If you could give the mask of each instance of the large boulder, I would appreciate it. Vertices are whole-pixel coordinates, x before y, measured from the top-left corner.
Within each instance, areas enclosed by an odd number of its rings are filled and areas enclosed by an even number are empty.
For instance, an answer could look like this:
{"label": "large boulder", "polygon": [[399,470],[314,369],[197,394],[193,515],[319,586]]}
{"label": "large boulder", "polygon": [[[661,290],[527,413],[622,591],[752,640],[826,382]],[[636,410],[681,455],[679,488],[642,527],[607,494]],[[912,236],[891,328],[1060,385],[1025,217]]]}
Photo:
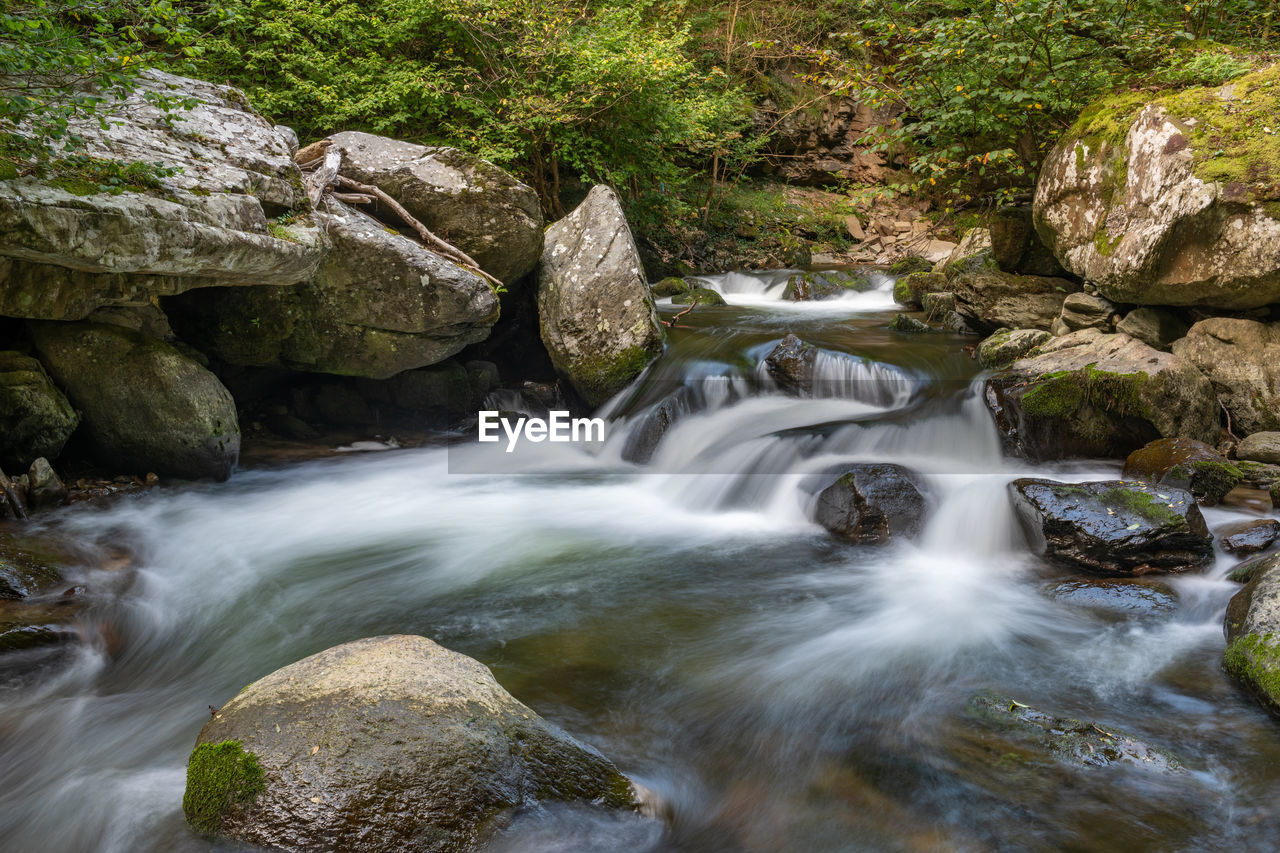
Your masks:
{"label": "large boulder", "polygon": [[187,820],[198,832],[224,840],[276,849],[471,851],[514,809],[544,801],[579,801],[623,809],[634,806],[633,787],[609,761],[552,726],[504,690],[481,663],[417,636],[385,636],[354,641],[323,651],[259,679],[227,702],[201,730],[189,762],[183,807]]}
{"label": "large boulder", "polygon": [[1280,65],[1227,83],[1159,96],[1128,94],[1107,98],[1087,109],[1047,156],[1039,177],[1034,204],[1036,231],[1068,270],[1096,284],[1101,295],[1116,302],[1152,305],[1191,305],[1244,310],[1280,301],[1280,217],[1274,167],[1280,159],[1280,136],[1264,132],[1274,124],[1275,87],[1280,80]]}
{"label": "large boulder", "polygon": [[989,231],[992,254],[1000,268],[1006,272],[1049,277],[1063,277],[1066,273],[1052,253],[1040,240],[1034,229],[1033,212],[1029,205],[999,208],[989,219]]}
{"label": "large boulder", "polygon": [[82,428],[95,454],[104,462],[119,469],[156,473],[183,478],[228,478],[239,457],[240,436],[236,408],[231,395],[212,373],[172,346],[117,326],[85,323],[32,322],[29,334],[50,374],[84,416]]}
{"label": "large boulder", "polygon": [[1224,655],[1224,665],[1227,673],[1247,687],[1272,713],[1280,714],[1280,555],[1271,555],[1252,566],[1249,582],[1229,601],[1223,628],[1228,642]]}
{"label": "large boulder", "polygon": [[11,351],[0,351],[0,467],[23,470],[39,457],[56,457],[79,423],[79,416],[36,359]]}
{"label": "large boulder", "polygon": [[1008,273],[1001,269],[988,248],[961,259],[949,261],[944,269],[945,286],[939,289],[955,294],[956,310],[974,330],[989,332],[1002,328],[1023,328],[1048,330],[1060,311],[1065,297],[1079,289],[1080,285],[1067,279]]}
{"label": "large boulder", "polygon": [[578,208],[546,230],[537,296],[541,336],[556,370],[568,380],[587,403],[597,406],[629,384],[662,350],[664,337],[635,243],[616,195],[608,186],[595,185]]}
{"label": "large boulder", "polygon": [[824,479],[831,482],[818,492],[813,509],[814,520],[837,537],[856,544],[883,544],[897,538],[911,538],[919,534],[924,525],[926,502],[919,477],[911,470],[895,464],[859,463],[833,469]]}
{"label": "large boulder", "polygon": [[1201,502],[1210,505],[1216,504],[1246,478],[1241,469],[1204,442],[1178,437],[1157,439],[1127,456],[1122,475],[1126,479],[1138,479],[1153,485],[1188,490]]}
{"label": "large boulder", "polygon": [[1009,484],[1016,514],[1034,550],[1057,562],[1099,574],[1136,576],[1158,571],[1177,572],[1201,567],[1213,558],[1213,539],[1191,493],[1175,489],[1164,489],[1126,481],[1107,481],[1070,484],[1041,479],[1021,478]]}
{"label": "large boulder", "polygon": [[313,281],[283,288],[221,288],[197,290],[166,301],[166,310],[180,335],[194,346],[228,364],[243,366],[283,366],[299,370],[382,379],[400,372],[437,363],[486,338],[499,313],[498,299],[488,282],[397,233],[362,212],[330,199],[316,216],[333,243]]}
{"label": "large boulder", "polygon": [[1081,292],[1069,294],[1062,304],[1059,318],[1066,331],[1075,331],[1086,328],[1095,328],[1110,332],[1118,314],[1115,304],[1101,297]]}
{"label": "large boulder", "polygon": [[1203,372],[1211,381],[1230,417],[1233,430],[1246,433],[1280,429],[1280,323],[1267,324],[1247,319],[1215,317],[1196,322],[1185,337],[1173,343],[1171,351]]}
{"label": "large boulder", "polygon": [[[182,170],[149,187],[137,182],[106,192],[88,172],[84,178],[64,177],[51,180],[28,177],[0,180],[0,315],[40,319],[81,319],[100,305],[146,303],[153,298],[213,284],[292,284],[312,277],[326,248],[322,232],[301,219],[284,240],[269,221],[284,211],[304,214],[310,207],[285,136],[247,106],[243,94],[232,88],[147,70],[138,87],[116,111],[120,119],[101,126],[96,119],[76,120],[70,129],[83,138],[83,153],[104,161],[153,163]],[[195,99],[196,107],[167,114],[146,99],[157,94]]]}
{"label": "large boulder", "polygon": [[1247,436],[1238,443],[1236,454],[1239,459],[1244,460],[1270,464],[1280,464],[1280,432],[1271,431],[1254,433]]}
{"label": "large boulder", "polygon": [[1088,328],[1049,341],[987,382],[987,399],[1011,451],[1035,460],[1080,456],[1123,456],[1159,437],[1185,437],[1213,443],[1217,436],[1219,407],[1210,382],[1194,367],[1176,355],[1160,352],[1123,334],[1107,334]]}
{"label": "large boulder", "polygon": [[543,219],[536,191],[488,161],[453,148],[423,146],[351,130],[328,137],[343,155],[339,174],[375,186],[394,197],[425,226],[472,257],[480,267],[510,287],[535,268],[542,249]]}

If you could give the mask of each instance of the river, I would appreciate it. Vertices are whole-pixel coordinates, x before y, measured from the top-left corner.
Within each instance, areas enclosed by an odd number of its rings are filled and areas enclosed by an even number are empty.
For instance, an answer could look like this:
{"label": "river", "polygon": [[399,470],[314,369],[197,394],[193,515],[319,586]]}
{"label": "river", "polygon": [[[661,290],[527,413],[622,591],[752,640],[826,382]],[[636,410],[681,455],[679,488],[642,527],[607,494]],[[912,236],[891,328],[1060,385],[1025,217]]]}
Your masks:
{"label": "river", "polygon": [[[209,709],[268,672],[343,641],[389,633],[421,634],[484,662],[513,695],[609,757],[650,792],[665,821],[615,818],[558,806],[524,814],[493,848],[511,851],[1270,850],[1280,829],[1280,728],[1220,671],[1229,557],[1204,574],[1124,583],[1089,582],[1031,557],[1012,516],[1005,485],[1026,473],[1076,480],[1117,477],[1118,465],[1103,460],[1034,467],[1005,457],[979,393],[979,366],[961,349],[974,341],[942,333],[910,337],[887,330],[893,308],[887,287],[824,304],[781,303],[779,274],[731,274],[707,279],[731,304],[698,308],[678,321],[665,356],[603,411],[612,421],[604,446],[468,444],[362,454],[239,473],[228,483],[157,490],[103,507],[75,506],[48,523],[82,541],[126,543],[136,559],[119,594],[97,600],[92,618],[115,627],[111,647],[86,647],[53,676],[0,688],[0,849],[19,851],[208,851],[180,815],[186,760]],[[877,548],[841,545],[807,519],[805,478],[833,463],[858,459],[899,462],[922,472],[931,496],[927,524],[919,540]],[[1119,729],[1179,756],[1189,772],[1168,775],[1140,766],[1080,767],[1010,750],[965,712],[970,698],[983,692]],[[759,361],[789,331],[820,347],[818,396],[799,400],[772,389]],[[646,409],[680,387],[684,409],[644,466],[625,461]],[[122,584],[120,571],[82,570],[90,589]],[[1205,510],[1211,527],[1250,513],[1238,508]]]}

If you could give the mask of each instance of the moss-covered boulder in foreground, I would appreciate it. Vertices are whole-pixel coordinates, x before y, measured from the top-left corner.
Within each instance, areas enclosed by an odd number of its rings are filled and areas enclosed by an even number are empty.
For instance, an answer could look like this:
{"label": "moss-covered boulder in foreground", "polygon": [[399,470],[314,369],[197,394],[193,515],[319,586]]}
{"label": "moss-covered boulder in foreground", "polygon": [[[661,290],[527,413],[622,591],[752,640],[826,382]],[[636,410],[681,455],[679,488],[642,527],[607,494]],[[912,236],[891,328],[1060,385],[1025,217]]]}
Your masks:
{"label": "moss-covered boulder in foreground", "polygon": [[559,731],[501,688],[484,665],[418,636],[389,636],[359,640],[323,651],[254,682],[228,701],[202,729],[189,762],[183,813],[198,832],[221,839],[270,848],[305,849],[472,851],[512,810],[544,801],[579,801],[603,808],[634,809],[633,786],[608,760]]}
{"label": "moss-covered boulder in foreground", "polygon": [[1224,654],[1224,666],[1229,675],[1241,683],[1274,713],[1280,714],[1280,554],[1247,564],[1249,581],[1231,600],[1228,606],[1224,627],[1228,644]]}
{"label": "moss-covered boulder in foreground", "polygon": [[1122,457],[1160,437],[1185,437],[1207,442],[1215,440],[1218,430],[1219,405],[1211,384],[1197,369],[1176,355],[1160,352],[1124,334],[1104,334],[1095,329],[1085,329],[1046,342],[1028,356],[987,382],[987,399],[1010,451],[1034,461],[1070,457]]}
{"label": "moss-covered boulder in foreground", "polygon": [[1280,301],[1280,136],[1275,105],[1280,95],[1280,64],[1223,84],[1161,95],[1142,92],[1109,97],[1091,106],[1063,136],[1044,162],[1035,194],[1035,223],[1038,233],[1069,271],[1097,284],[1100,295],[1120,303],[1248,309]]}
{"label": "moss-covered boulder in foreground", "polygon": [[1049,480],[1024,478],[1009,484],[1015,512],[1034,550],[1061,564],[1105,575],[1142,575],[1161,571],[1173,573],[1203,566],[1213,558],[1213,541],[1200,510],[1189,492],[1124,481],[1064,483]]}

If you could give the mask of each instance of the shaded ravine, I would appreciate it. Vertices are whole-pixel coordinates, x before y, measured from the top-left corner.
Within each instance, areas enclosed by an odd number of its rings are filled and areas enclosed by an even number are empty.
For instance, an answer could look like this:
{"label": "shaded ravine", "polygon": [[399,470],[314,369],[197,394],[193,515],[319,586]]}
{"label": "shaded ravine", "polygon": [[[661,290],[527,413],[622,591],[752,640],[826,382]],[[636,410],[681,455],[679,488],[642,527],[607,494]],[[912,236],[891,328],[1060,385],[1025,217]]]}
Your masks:
{"label": "shaded ravine", "polygon": [[[91,620],[113,627],[111,650],[84,650],[55,678],[0,690],[0,846],[16,850],[205,850],[180,816],[186,758],[210,707],[272,670],[342,641],[385,633],[419,633],[485,662],[513,695],[607,755],[654,794],[666,822],[602,816],[581,808],[549,807],[521,815],[493,849],[707,851],[1268,849],[1279,826],[1271,806],[1280,794],[1280,729],[1220,672],[1222,608],[1233,591],[1226,557],[1205,574],[1123,585],[1085,584],[1030,557],[1010,511],[1005,484],[1026,473],[1078,480],[1116,476],[1118,466],[1100,462],[1033,467],[1006,459],[974,383],[978,370],[952,335],[899,336],[889,332],[885,290],[804,306],[778,303],[778,277],[735,275],[707,279],[731,303],[682,316],[665,356],[605,409],[612,427],[604,446],[526,445],[509,455],[493,444],[391,452],[240,473],[229,484],[176,489],[61,513],[56,526],[80,540],[127,543],[139,556],[127,591],[96,605]],[[929,488],[930,515],[921,540],[877,549],[841,545],[808,521],[805,477],[834,463],[860,459],[897,462],[920,470]],[[969,698],[984,691],[1130,733],[1180,756],[1189,772],[1166,776],[1143,767],[1075,767],[1010,750],[965,714]],[[819,347],[813,397],[784,396],[758,364],[788,331]],[[675,393],[686,403],[644,466],[626,461],[628,442],[653,408]],[[1242,512],[1207,510],[1211,527]]]}

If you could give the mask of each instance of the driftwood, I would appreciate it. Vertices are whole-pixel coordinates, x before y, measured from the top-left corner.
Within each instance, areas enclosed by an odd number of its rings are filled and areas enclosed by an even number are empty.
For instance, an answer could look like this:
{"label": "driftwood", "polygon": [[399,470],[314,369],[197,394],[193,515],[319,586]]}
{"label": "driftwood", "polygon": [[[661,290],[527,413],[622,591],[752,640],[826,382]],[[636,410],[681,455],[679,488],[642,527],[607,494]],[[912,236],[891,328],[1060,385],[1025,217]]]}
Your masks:
{"label": "driftwood", "polygon": [[341,161],[341,154],[340,149],[331,147],[326,151],[323,163],[315,171],[310,174],[305,182],[309,199],[313,208],[318,207],[323,196],[337,177]]}
{"label": "driftwood", "polygon": [[333,144],[331,140],[326,138],[310,144],[298,150],[294,156],[294,162],[305,168],[307,164],[312,164],[318,162],[323,159],[326,152]]}
{"label": "driftwood", "polygon": [[376,201],[375,197],[367,194],[333,192],[331,195],[335,199],[349,205],[366,204],[372,203]]}
{"label": "driftwood", "polygon": [[28,517],[24,506],[12,482],[0,468],[0,491],[6,499],[14,517],[20,520],[24,520]]}

